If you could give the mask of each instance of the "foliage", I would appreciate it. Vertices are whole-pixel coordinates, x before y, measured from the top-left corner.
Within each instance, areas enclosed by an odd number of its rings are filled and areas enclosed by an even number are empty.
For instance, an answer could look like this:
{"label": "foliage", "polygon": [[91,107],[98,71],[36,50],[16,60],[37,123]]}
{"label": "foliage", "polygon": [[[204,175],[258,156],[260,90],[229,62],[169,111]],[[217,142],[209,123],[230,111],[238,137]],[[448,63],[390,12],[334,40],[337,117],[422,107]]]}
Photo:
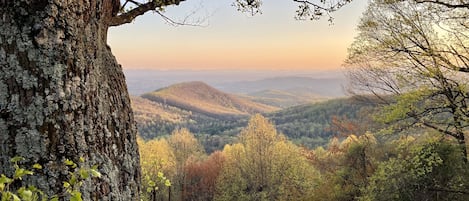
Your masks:
{"label": "foliage", "polygon": [[397,1],[375,0],[370,2],[369,6],[363,16],[358,28],[360,32],[356,40],[350,48],[347,63],[349,67],[349,76],[353,89],[357,93],[371,93],[380,97],[394,95],[395,99],[381,98],[388,106],[384,108],[384,113],[381,117],[382,121],[388,123],[399,123],[388,129],[400,130],[410,127],[420,126],[432,129],[456,139],[460,145],[463,160],[467,162],[467,153],[465,135],[465,128],[469,126],[469,117],[467,110],[469,99],[467,91],[467,68],[469,52],[466,50],[469,39],[467,35],[467,16],[469,16],[469,9],[450,9],[435,5],[435,1],[430,1],[426,4],[418,1]]}
{"label": "foliage", "polygon": [[[353,127],[355,134],[364,132],[377,130],[384,127],[378,123],[373,121],[371,114],[376,110],[376,102],[361,102],[351,98],[347,99],[339,99],[293,107],[265,115],[269,118],[276,124],[276,128],[282,132],[287,137],[296,144],[312,148],[326,145],[329,139],[333,136],[346,136],[343,129],[348,126],[349,128]],[[236,139],[236,135],[247,125],[247,118],[225,120],[209,117],[193,112],[186,111],[169,106],[163,106],[151,101],[140,101],[136,97],[133,101],[137,123],[140,135],[147,140],[157,137],[162,137],[169,136],[173,130],[181,128],[188,128],[196,137],[204,147],[207,153],[223,149],[224,145],[234,143]],[[166,115],[166,112],[173,115]],[[340,126],[344,127],[339,129]]]}
{"label": "foliage", "polygon": [[307,157],[316,169],[317,168],[321,173],[321,178],[319,187],[313,193],[314,197],[309,200],[353,200],[360,195],[360,188],[367,185],[369,176],[373,174],[376,166],[376,161],[380,154],[377,150],[377,142],[371,132],[360,136],[350,135],[340,143],[339,138],[333,138],[330,142],[327,149],[319,147],[312,151],[307,152]]}
{"label": "foliage", "polygon": [[408,141],[405,137],[393,143],[400,147],[396,150],[398,155],[380,163],[376,171],[369,179],[370,184],[362,189],[363,195],[359,200],[462,200],[467,200],[469,197],[469,192],[465,192],[467,184],[468,174],[466,166],[459,158],[458,147],[445,140],[442,141],[433,139],[426,140],[422,142]]}
{"label": "foliage", "polygon": [[185,180],[186,188],[184,191],[185,194],[184,197],[190,200],[195,201],[200,201],[213,200],[214,198],[217,186],[217,180],[220,173],[225,163],[225,156],[221,151],[216,151],[209,156],[205,160],[201,161],[190,160],[186,165],[185,169],[186,175]]}
{"label": "foliage", "polygon": [[348,99],[336,99],[320,103],[294,107],[283,110],[267,115],[276,125],[277,129],[293,141],[299,141],[300,144],[309,148],[313,148],[326,145],[328,141],[331,137],[345,135],[343,130],[338,129],[338,125],[345,126],[346,122],[351,125],[354,124],[356,133],[347,133],[350,134],[357,134],[366,132],[376,130],[383,126],[373,121],[371,117],[376,107],[376,102],[362,102],[350,98]]}
{"label": "foliage", "polygon": [[182,192],[179,196],[179,199],[185,200],[186,182],[186,178],[187,174],[185,168],[190,160],[194,160],[196,161],[200,158],[205,155],[203,148],[192,133],[190,133],[188,129],[180,129],[174,131],[170,137],[168,138],[168,142],[172,149],[173,150],[176,162],[176,173],[173,179],[174,186],[174,190]]}
{"label": "foliage", "polygon": [[[175,130],[171,140],[161,139],[145,142],[149,144],[153,141],[161,143],[150,146],[141,146],[142,156],[142,164],[150,164],[148,154],[155,153],[156,157],[174,156],[175,165],[169,169],[176,172],[164,176],[161,171],[163,166],[146,166],[160,176],[157,185],[162,186],[161,179],[171,179],[175,184],[172,192],[165,197],[158,194],[158,198],[174,198],[182,200],[342,200],[433,200],[466,200],[469,193],[465,191],[469,181],[467,169],[458,152],[459,147],[454,145],[454,141],[437,135],[420,132],[409,136],[402,135],[398,138],[384,138],[376,139],[372,133],[366,132],[361,135],[355,135],[356,129],[344,129],[343,134],[346,138],[332,138],[326,148],[321,147],[311,150],[295,146],[282,135],[277,133],[276,127],[261,115],[254,115],[247,126],[241,132],[237,143],[225,146],[223,151],[214,153],[207,157],[203,153],[197,139],[186,130]],[[337,118],[338,124],[348,125],[347,120]],[[169,193],[160,187],[156,193]],[[175,148],[179,149],[178,158],[174,152]],[[168,151],[154,149],[150,151],[151,148],[164,148]]]}
{"label": "foliage", "polygon": [[142,199],[147,200],[154,200],[158,198],[165,198],[169,197],[169,188],[171,187],[171,183],[170,178],[176,174],[176,160],[172,148],[165,139],[156,139],[146,142],[141,138],[137,138],[137,142],[139,146],[140,158],[143,183],[142,190],[145,190],[142,193]]}
{"label": "foliage", "polygon": [[[32,185],[24,186],[26,185],[18,186],[18,182],[22,181],[24,177],[30,176],[35,174],[34,170],[41,170],[43,167],[39,164],[34,164],[31,169],[26,169],[20,166],[21,161],[25,160],[23,157],[17,156],[11,159],[14,169],[14,173],[11,177],[1,174],[0,179],[0,189],[1,201],[36,201],[40,200],[45,201],[57,201],[66,198],[71,201],[81,201],[82,199],[80,189],[84,180],[92,178],[101,178],[101,173],[97,170],[97,166],[87,167],[82,164],[86,161],[81,157],[78,164],[68,159],[64,159],[64,165],[68,167],[69,171],[69,180],[63,182],[64,193],[51,196],[46,195],[43,191]],[[12,189],[16,188],[16,192]]]}
{"label": "foliage", "polygon": [[240,133],[240,143],[232,145],[227,145],[223,151],[226,157],[226,161],[219,179],[215,200],[298,200],[306,198],[315,186],[315,180],[318,176],[317,172],[310,166],[302,155],[301,150],[276,132],[275,127],[260,115],[254,115],[251,119],[248,126]]}

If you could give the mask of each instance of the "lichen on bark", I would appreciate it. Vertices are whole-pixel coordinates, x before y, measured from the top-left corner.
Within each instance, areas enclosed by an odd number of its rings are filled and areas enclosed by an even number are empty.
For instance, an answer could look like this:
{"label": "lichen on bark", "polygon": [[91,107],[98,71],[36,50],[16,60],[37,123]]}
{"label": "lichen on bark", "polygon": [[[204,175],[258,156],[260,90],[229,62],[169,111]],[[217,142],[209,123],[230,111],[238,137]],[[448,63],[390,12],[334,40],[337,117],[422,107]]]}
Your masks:
{"label": "lichen on bark", "polygon": [[113,5],[118,1],[99,0],[95,1],[77,0],[68,1],[54,0],[19,0],[15,1],[0,1],[0,152],[0,172],[9,174],[12,170],[9,166],[9,159],[17,154],[26,158],[25,165],[42,164],[45,168],[22,182],[42,187],[49,195],[61,193],[62,183],[67,177],[67,170],[63,163],[65,159],[77,160],[84,156],[88,165],[99,165],[99,170],[102,174],[102,178],[89,181],[82,186],[83,200],[138,200],[140,176],[139,159],[136,141],[136,129],[123,73],[106,42],[108,23]]}

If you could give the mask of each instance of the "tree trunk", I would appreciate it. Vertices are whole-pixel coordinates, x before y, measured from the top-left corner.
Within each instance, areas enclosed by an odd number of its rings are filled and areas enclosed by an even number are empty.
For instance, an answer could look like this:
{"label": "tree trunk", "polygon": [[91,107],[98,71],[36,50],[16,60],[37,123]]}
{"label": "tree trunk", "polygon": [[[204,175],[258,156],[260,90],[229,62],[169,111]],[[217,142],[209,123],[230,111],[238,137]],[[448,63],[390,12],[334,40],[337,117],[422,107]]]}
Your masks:
{"label": "tree trunk", "polygon": [[102,174],[102,178],[92,180],[84,183],[81,189],[84,200],[139,200],[140,172],[138,150],[136,142],[136,129],[123,73],[106,42],[109,18],[116,15],[119,4],[119,0],[0,0],[0,173],[11,173],[12,169],[9,160],[12,156],[22,156],[26,158],[25,165],[29,166],[35,163],[41,164],[44,168],[31,177],[27,177],[21,182],[35,185],[50,195],[63,192],[62,181],[67,181],[67,172],[63,164],[64,159],[70,159],[77,162],[79,157],[83,157],[89,165],[99,165],[99,170]]}

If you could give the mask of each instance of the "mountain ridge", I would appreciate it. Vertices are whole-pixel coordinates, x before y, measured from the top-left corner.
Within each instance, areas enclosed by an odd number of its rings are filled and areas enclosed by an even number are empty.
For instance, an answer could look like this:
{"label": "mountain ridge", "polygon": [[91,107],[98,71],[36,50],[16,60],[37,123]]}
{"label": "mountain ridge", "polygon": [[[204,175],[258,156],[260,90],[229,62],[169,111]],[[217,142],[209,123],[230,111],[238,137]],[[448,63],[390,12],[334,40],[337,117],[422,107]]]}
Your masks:
{"label": "mountain ridge", "polygon": [[220,117],[224,118],[228,116],[234,118],[242,116],[246,116],[257,113],[261,113],[272,112],[279,109],[276,107],[255,102],[233,94],[229,94],[216,89],[201,81],[192,81],[190,82],[183,82],[168,86],[149,93],[143,94],[141,97],[155,102],[180,108],[186,110],[200,113],[208,116],[220,118]]}
{"label": "mountain ridge", "polygon": [[220,90],[232,93],[241,93],[246,94],[253,93],[261,91],[270,90],[274,90],[302,92],[307,92],[312,94],[316,94],[325,97],[341,97],[345,96],[342,85],[345,84],[345,80],[340,78],[317,78],[297,76],[283,76],[281,77],[275,77],[252,81],[245,81],[226,83],[216,86]]}

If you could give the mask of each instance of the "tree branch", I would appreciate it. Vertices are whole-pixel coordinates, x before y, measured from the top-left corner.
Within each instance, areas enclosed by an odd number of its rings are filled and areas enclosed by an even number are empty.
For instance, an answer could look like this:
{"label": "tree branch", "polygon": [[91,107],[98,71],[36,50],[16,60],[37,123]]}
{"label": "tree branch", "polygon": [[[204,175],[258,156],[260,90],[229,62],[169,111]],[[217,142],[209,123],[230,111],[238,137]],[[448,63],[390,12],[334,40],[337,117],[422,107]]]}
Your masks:
{"label": "tree branch", "polygon": [[417,0],[414,2],[421,3],[432,3],[444,6],[448,8],[469,8],[469,3],[452,4],[448,2],[446,2],[439,0]]}
{"label": "tree branch", "polygon": [[135,18],[149,11],[166,6],[173,5],[179,5],[180,1],[181,2],[186,0],[154,0],[147,3],[139,5],[139,6],[127,12],[118,15],[111,18],[110,23],[109,21],[109,26],[117,26],[128,23],[132,22]]}
{"label": "tree branch", "polygon": [[323,0],[316,2],[309,0],[294,0],[292,1],[300,4],[298,11],[297,9],[297,14],[296,18],[299,19],[308,19],[315,20],[319,19],[325,14],[329,17],[328,21],[332,23],[333,19],[331,15],[331,13],[338,10],[349,3],[353,1],[351,0],[331,0],[327,1]]}
{"label": "tree branch", "polygon": [[446,189],[445,189],[430,188],[427,190],[431,191],[444,192],[451,193],[462,194],[469,195],[469,192],[467,191],[456,190]]}

